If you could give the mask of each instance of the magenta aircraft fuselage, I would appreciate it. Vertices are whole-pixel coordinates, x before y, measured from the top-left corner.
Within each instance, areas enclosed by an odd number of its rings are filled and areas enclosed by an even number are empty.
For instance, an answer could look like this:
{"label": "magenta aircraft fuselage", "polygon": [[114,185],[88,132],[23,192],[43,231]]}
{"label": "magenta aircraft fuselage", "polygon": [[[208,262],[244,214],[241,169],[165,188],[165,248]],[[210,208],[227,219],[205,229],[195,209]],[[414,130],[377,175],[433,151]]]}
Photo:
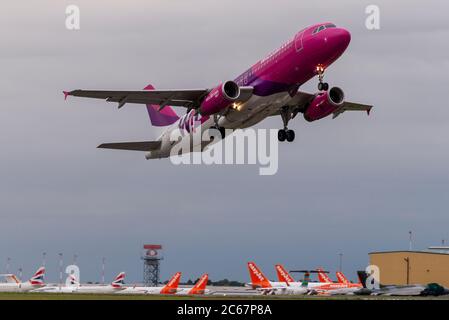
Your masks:
{"label": "magenta aircraft fuselage", "polygon": [[[101,148],[147,151],[146,159],[168,157],[174,145],[183,141],[174,143],[170,138],[173,130],[180,130],[186,138],[198,132],[214,127],[220,130],[246,128],[255,124],[270,116],[281,116],[285,127],[279,130],[279,141],[286,140],[290,142],[294,140],[294,131],[287,128],[288,122],[301,112],[307,121],[319,120],[331,114],[335,117],[348,110],[359,110],[369,112],[372,106],[353,103],[344,101],[344,93],[339,87],[329,88],[328,84],[323,82],[324,71],[343,54],[351,41],[350,32],[331,23],[320,23],[301,30],[289,41],[231,81],[226,81],[211,89],[182,90],[158,90],[149,85],[142,91],[117,91],[75,90],[64,94],[92,98],[101,98],[113,102],[118,102],[120,107],[127,103],[139,103],[146,104],[152,124],[156,126],[170,126],[157,141],[135,142],[103,144]],[[317,75],[319,79],[319,93],[312,94],[299,91],[299,87]],[[180,118],[169,105],[186,107],[188,112]],[[201,126],[201,130],[194,130],[196,126]]]}

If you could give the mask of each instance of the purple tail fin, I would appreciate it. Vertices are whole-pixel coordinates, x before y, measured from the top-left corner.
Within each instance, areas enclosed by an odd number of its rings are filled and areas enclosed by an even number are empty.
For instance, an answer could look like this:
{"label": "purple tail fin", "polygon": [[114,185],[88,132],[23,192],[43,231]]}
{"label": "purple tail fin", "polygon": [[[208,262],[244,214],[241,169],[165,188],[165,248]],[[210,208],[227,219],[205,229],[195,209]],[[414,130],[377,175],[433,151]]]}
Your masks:
{"label": "purple tail fin", "polygon": [[[165,106],[160,112],[159,110],[159,106],[157,105],[149,105],[148,103],[147,108],[151,123],[154,126],[167,126],[172,124],[176,122],[179,118],[177,114],[175,112],[170,106]],[[143,89],[145,90],[154,90],[154,87],[150,84]]]}

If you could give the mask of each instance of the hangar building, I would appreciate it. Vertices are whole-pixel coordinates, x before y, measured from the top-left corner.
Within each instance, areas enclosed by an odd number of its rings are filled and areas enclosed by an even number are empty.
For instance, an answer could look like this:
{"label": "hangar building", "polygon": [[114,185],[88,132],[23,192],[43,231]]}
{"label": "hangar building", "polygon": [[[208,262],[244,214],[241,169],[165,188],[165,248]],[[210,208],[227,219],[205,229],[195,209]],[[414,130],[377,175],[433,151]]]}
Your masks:
{"label": "hangar building", "polygon": [[385,285],[426,284],[435,282],[449,288],[449,247],[430,247],[428,251],[396,251],[374,252],[369,253],[370,260],[370,264],[378,266],[380,271],[380,284]]}

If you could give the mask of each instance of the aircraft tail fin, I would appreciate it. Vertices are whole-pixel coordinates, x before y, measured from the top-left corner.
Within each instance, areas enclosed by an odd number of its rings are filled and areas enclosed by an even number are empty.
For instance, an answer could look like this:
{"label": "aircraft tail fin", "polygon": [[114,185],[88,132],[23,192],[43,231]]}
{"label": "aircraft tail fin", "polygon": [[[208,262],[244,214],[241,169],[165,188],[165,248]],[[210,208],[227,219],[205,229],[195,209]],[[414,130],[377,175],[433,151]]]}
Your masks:
{"label": "aircraft tail fin", "polygon": [[182,273],[180,272],[176,272],[178,273],[175,273],[165,286],[162,288],[160,293],[163,294],[175,294],[177,291],[178,287],[181,277]]}
{"label": "aircraft tail fin", "polygon": [[200,278],[188,293],[189,294],[198,294],[200,295],[205,293],[206,287],[208,280],[208,274],[203,274]]}
{"label": "aircraft tail fin", "polygon": [[253,288],[261,287],[262,288],[270,288],[271,286],[270,282],[265,276],[253,261],[247,263],[251,281]]}
{"label": "aircraft tail fin", "polygon": [[363,287],[364,288],[366,288],[366,282],[368,277],[368,273],[367,275],[366,271],[362,270],[363,271],[357,271],[358,276],[359,280]]}
{"label": "aircraft tail fin", "polygon": [[80,284],[77,278],[72,274],[70,274],[69,277],[69,282],[70,286],[74,286],[76,287],[80,286]]}
{"label": "aircraft tail fin", "polygon": [[288,283],[295,282],[295,281],[293,278],[283,266],[284,265],[278,264],[276,264],[275,267],[277,273],[278,279],[280,282],[284,282],[288,284]]}
{"label": "aircraft tail fin", "polygon": [[7,283],[13,283],[20,284],[21,282],[17,277],[16,275],[12,274],[6,274],[4,275],[3,275]]}
{"label": "aircraft tail fin", "polygon": [[30,280],[29,280],[32,285],[44,285],[44,279],[45,271],[45,267],[40,267],[31,278]]}
{"label": "aircraft tail fin", "polygon": [[[152,126],[167,126],[172,124],[176,122],[179,118],[175,111],[174,111],[172,107],[163,105],[159,106],[160,105],[153,105],[147,104],[147,109],[150,119]],[[143,89],[149,91],[155,89],[153,85],[149,84]]]}
{"label": "aircraft tail fin", "polygon": [[342,272],[338,271],[336,272],[336,276],[337,278],[339,283],[343,283],[346,284],[350,283],[350,282]]}
{"label": "aircraft tail fin", "polygon": [[333,282],[327,274],[325,273],[323,268],[317,268],[318,276],[319,281],[323,283],[331,283]]}
{"label": "aircraft tail fin", "polygon": [[112,283],[111,282],[111,286],[118,289],[118,288],[122,288],[124,284],[124,280],[126,275],[125,272],[120,272],[116,277]]}

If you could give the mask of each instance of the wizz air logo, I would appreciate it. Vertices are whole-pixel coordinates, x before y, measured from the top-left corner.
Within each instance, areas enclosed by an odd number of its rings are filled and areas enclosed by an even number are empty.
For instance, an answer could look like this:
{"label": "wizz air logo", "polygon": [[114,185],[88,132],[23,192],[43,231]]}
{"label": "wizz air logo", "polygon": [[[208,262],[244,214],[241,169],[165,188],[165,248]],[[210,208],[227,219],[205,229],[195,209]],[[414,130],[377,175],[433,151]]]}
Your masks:
{"label": "wizz air logo", "polygon": [[260,281],[264,281],[265,279],[259,270],[257,270],[257,269],[253,264],[249,264],[249,267],[253,273]]}
{"label": "wizz air logo", "polygon": [[195,132],[195,129],[200,126],[206,121],[209,119],[209,116],[203,116],[199,114],[196,110],[191,110],[191,111],[182,117],[181,118],[178,124],[178,126],[181,131],[181,132],[185,131],[188,133]]}

